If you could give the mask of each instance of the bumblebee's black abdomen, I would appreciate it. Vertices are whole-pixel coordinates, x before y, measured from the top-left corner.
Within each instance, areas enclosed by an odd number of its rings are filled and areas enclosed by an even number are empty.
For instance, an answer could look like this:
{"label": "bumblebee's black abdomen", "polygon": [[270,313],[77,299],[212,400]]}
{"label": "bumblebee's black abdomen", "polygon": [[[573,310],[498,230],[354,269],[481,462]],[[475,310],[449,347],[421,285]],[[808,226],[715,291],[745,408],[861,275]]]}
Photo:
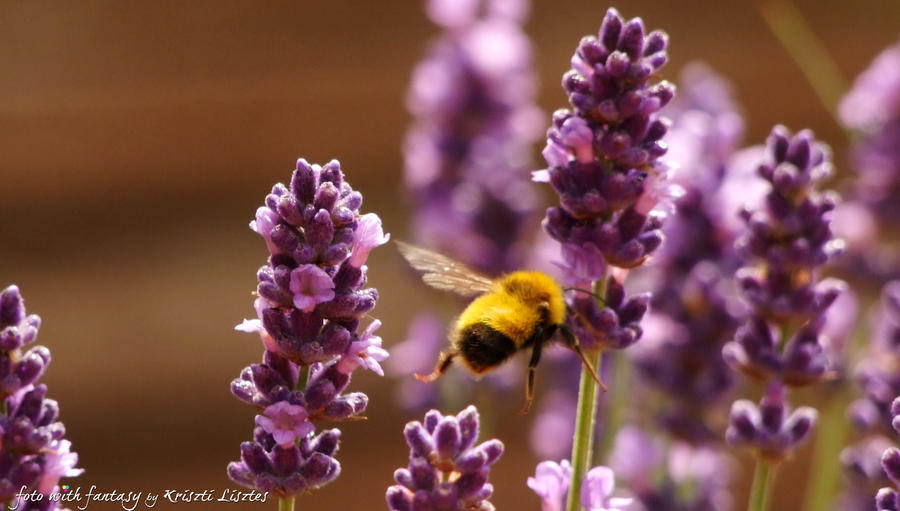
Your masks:
{"label": "bumblebee's black abdomen", "polygon": [[484,323],[476,323],[465,327],[460,333],[456,343],[456,347],[465,362],[473,372],[480,374],[500,364],[516,351],[516,346],[510,338]]}

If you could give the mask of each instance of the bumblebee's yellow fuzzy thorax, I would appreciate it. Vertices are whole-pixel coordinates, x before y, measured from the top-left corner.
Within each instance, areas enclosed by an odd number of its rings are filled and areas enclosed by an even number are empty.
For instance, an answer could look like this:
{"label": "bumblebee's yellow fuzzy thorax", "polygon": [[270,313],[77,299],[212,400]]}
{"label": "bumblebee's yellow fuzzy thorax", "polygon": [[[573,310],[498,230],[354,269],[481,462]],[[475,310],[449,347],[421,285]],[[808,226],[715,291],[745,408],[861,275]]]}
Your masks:
{"label": "bumblebee's yellow fuzzy thorax", "polygon": [[550,324],[562,324],[565,319],[566,308],[562,290],[558,284],[550,277],[543,273],[535,271],[517,271],[504,276],[497,280],[495,287],[497,291],[503,292],[513,296],[532,307],[537,307],[544,303],[549,303],[549,315],[548,319]]}

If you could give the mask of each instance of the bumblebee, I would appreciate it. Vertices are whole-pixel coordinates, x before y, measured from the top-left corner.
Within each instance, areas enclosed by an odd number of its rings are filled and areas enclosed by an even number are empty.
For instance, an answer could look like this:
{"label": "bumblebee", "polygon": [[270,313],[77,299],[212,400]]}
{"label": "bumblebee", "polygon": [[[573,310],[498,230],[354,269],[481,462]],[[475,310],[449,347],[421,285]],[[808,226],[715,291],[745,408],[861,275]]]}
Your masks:
{"label": "bumblebee", "polygon": [[476,378],[497,367],[518,351],[531,348],[531,356],[528,366],[524,414],[530,409],[534,397],[535,373],[544,346],[552,341],[557,331],[561,334],[564,345],[576,353],[601,388],[606,389],[582,351],[576,337],[565,323],[567,309],[562,288],[550,277],[543,273],[534,271],[516,271],[493,280],[446,256],[398,241],[399,250],[415,270],[423,271],[423,281],[436,289],[453,292],[466,297],[476,297],[457,318],[450,334],[450,347],[442,352],[433,372],[426,376],[415,374],[423,382],[433,382],[443,374],[457,357]]}

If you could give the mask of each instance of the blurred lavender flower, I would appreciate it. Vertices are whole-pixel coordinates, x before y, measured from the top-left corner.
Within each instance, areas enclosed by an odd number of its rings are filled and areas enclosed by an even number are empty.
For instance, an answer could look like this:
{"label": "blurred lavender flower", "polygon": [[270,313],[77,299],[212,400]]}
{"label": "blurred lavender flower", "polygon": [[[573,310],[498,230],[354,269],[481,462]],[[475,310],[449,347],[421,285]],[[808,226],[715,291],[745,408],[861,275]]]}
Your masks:
{"label": "blurred lavender flower", "polygon": [[49,500],[21,502],[16,497],[23,488],[27,494],[35,490],[45,496],[58,491],[59,478],[79,476],[84,470],[76,467],[78,455],[71,451],[71,442],[64,439],[65,427],[58,420],[59,408],[56,401],[46,398],[47,387],[42,384],[34,385],[43,373],[50,361],[50,351],[41,345],[23,352],[24,347],[35,340],[42,320],[36,315],[26,315],[24,303],[17,286],[12,285],[0,292],[0,404],[0,502],[21,509],[57,509],[58,503]]}
{"label": "blurred lavender flower", "polygon": [[503,445],[499,440],[493,439],[475,445],[478,436],[479,424],[478,412],[474,406],[469,406],[455,416],[444,416],[435,410],[428,411],[423,422],[414,421],[407,424],[403,432],[410,449],[410,459],[408,467],[398,469],[394,475],[397,485],[389,487],[386,493],[388,508],[392,511],[407,511],[428,509],[439,510],[459,510],[486,511],[495,509],[489,500],[493,492],[493,487],[488,481],[490,466],[497,461],[503,451]]}
{"label": "blurred lavender flower", "polygon": [[786,401],[784,388],[780,383],[776,382],[771,384],[758,406],[749,400],[738,400],[733,404],[726,439],[732,446],[749,448],[756,455],[768,461],[779,461],[791,453],[808,435],[817,421],[817,411],[808,407],[801,407],[791,412]]}
{"label": "blurred lavender flower", "polygon": [[[670,200],[675,193],[667,180],[670,168],[658,158],[667,151],[663,139],[669,124],[657,112],[674,97],[674,86],[667,82],[650,84],[653,74],[667,62],[667,36],[659,30],[646,34],[640,18],[625,21],[615,9],[608,9],[597,37],[583,37],[572,59],[572,69],[563,76],[563,85],[572,108],[555,111],[543,154],[549,168],[533,173],[534,181],[549,182],[560,197],[560,206],[549,208],[543,224],[547,232],[562,245],[564,282],[587,289],[607,276],[607,265],[625,269],[641,265],[662,242],[662,212],[651,211],[661,201]],[[584,348],[591,350],[601,347],[622,348],[634,343],[640,336],[639,320],[647,309],[649,295],[626,300],[620,279],[609,278],[607,305],[599,310],[594,299],[578,295],[571,304],[583,319],[576,326]]]}
{"label": "blurred lavender flower", "polygon": [[568,460],[564,459],[559,463],[552,461],[543,461],[538,464],[535,471],[535,476],[527,478],[527,486],[535,492],[541,499],[542,511],[562,511],[571,480],[571,465]]}
{"label": "blurred lavender flower", "polygon": [[423,409],[437,406],[438,386],[427,384],[415,378],[409,378],[410,373],[429,374],[446,342],[446,326],[432,313],[426,312],[417,316],[411,321],[406,339],[391,346],[392,354],[387,366],[388,374],[400,380],[397,396],[401,404],[408,409]]}
{"label": "blurred lavender flower", "polygon": [[844,243],[833,238],[829,227],[830,215],[838,199],[832,192],[819,193],[814,187],[817,183],[832,173],[828,147],[818,142],[808,130],[792,135],[782,126],[775,126],[768,140],[766,159],[759,167],[759,175],[772,185],[761,206],[741,212],[747,228],[736,244],[736,250],[747,265],[737,273],[738,283],[751,310],[750,316],[738,330],[734,340],[724,346],[723,355],[732,367],[760,380],[778,379],[791,386],[805,385],[825,379],[834,366],[823,346],[822,330],[826,322],[825,312],[845,287],[844,282],[834,279],[818,280],[818,269],[842,251]]}
{"label": "blurred lavender flower", "polygon": [[[565,506],[565,502],[571,482],[572,473],[571,466],[565,459],[558,463],[551,461],[543,461],[537,465],[535,476],[528,478],[527,484],[541,499],[542,511],[561,511]],[[589,511],[619,511],[632,503],[633,499],[620,497],[612,497],[615,485],[615,474],[610,468],[603,466],[597,466],[588,471],[581,487],[580,501],[582,506]]]}
{"label": "blurred lavender flower", "polygon": [[524,246],[519,245],[529,226],[528,220],[536,205],[536,197],[527,179],[531,163],[531,146],[540,137],[542,113],[536,105],[537,81],[533,71],[531,45],[521,26],[527,15],[527,0],[427,0],[429,18],[446,30],[414,70],[407,102],[415,120],[407,135],[404,149],[406,181],[416,212],[413,216],[415,237],[419,243],[449,254],[489,274],[496,274],[520,267]]}
{"label": "blurred lavender flower", "polygon": [[840,454],[840,460],[845,480],[845,484],[836,504],[832,509],[836,511],[866,511],[872,509],[872,496],[881,488],[891,483],[881,466],[881,457],[886,450],[891,447],[892,442],[883,436],[875,434],[867,436],[853,445],[844,448]]}
{"label": "blurred lavender flower", "polygon": [[900,280],[886,283],[882,291],[881,309],[877,312],[872,341],[868,345],[868,352],[855,368],[855,380],[863,392],[864,397],[851,404],[848,413],[852,423],[862,432],[874,432],[889,436],[891,421],[891,407],[893,398],[900,394],[900,327]]}
{"label": "blurred lavender flower", "polygon": [[730,274],[740,265],[731,248],[734,242],[734,234],[722,225],[723,214],[714,205],[714,199],[726,175],[728,161],[736,149],[743,133],[743,121],[732,97],[729,84],[701,63],[692,63],[683,70],[679,94],[666,110],[673,119],[667,138],[671,147],[666,159],[679,169],[674,179],[684,190],[684,195],[675,201],[675,213],[667,221],[663,231],[668,239],[648,268],[651,280],[658,283],[653,295],[653,313],[645,323],[643,346],[632,354],[643,379],[667,396],[662,419],[665,429],[678,437],[694,442],[715,439],[715,435],[706,424],[705,416],[730,390],[734,377],[721,356],[722,345],[731,337],[737,325]]}
{"label": "blurred lavender flower", "polygon": [[734,461],[719,449],[706,445],[698,447],[677,441],[666,446],[663,439],[650,437],[647,433],[634,426],[626,426],[617,433],[610,458],[610,465],[619,478],[623,480],[635,498],[635,510],[708,511],[729,511],[732,503],[729,488],[734,470]]}
{"label": "blurred lavender flower", "polygon": [[[241,444],[241,461],[229,463],[228,474],[234,482],[285,498],[326,485],[340,475],[340,463],[334,458],[341,432],[335,428],[315,434],[314,420],[342,421],[356,417],[364,411],[369,398],[361,392],[345,393],[353,371],[361,367],[383,375],[379,362],[389,356],[374,333],[381,323],[376,319],[360,334],[360,318],[374,307],[378,292],[365,286],[367,269],[365,262],[370,250],[388,241],[377,215],[358,213],[363,197],[347,184],[336,159],[322,167],[299,160],[290,187],[277,183],[249,226],[266,240],[270,253],[268,264],[258,270],[258,297],[254,304],[258,318],[246,320],[235,329],[259,334],[265,348],[262,363],[249,366],[232,383],[232,394],[259,409],[253,441]],[[302,366],[309,366],[307,381],[300,380]]]}
{"label": "blurred lavender flower", "polygon": [[539,457],[559,457],[568,455],[571,451],[575,426],[572,419],[576,411],[576,397],[570,389],[577,388],[577,379],[573,377],[578,375],[580,360],[569,356],[562,360],[545,361],[541,364],[547,377],[541,379],[548,383],[550,388],[544,392],[530,431],[530,443],[535,454]]}
{"label": "blurred lavender flower", "polygon": [[597,466],[588,471],[581,489],[581,495],[580,495],[582,506],[589,511],[618,511],[622,508],[626,507],[632,503],[633,498],[612,497],[615,485],[615,474],[610,468],[603,466]]}
{"label": "blurred lavender flower", "polygon": [[898,232],[894,220],[900,211],[900,40],[881,52],[856,79],[852,89],[843,97],[838,107],[839,116],[844,126],[854,134],[851,161],[856,174],[850,201],[838,207],[835,213],[835,232],[849,241],[849,257],[844,258],[841,270],[858,282],[864,280],[875,288],[887,280],[900,278],[900,246],[896,242]]}
{"label": "blurred lavender flower", "polygon": [[[537,80],[532,64],[532,47],[522,27],[528,13],[528,0],[426,0],[428,17],[445,30],[414,70],[406,104],[415,118],[404,143],[405,181],[416,214],[411,215],[414,237],[418,243],[447,254],[490,275],[519,269],[526,255],[525,239],[529,237],[537,199],[527,177],[532,165],[532,146],[540,136],[543,115],[536,104]],[[389,373],[403,378],[398,398],[404,407],[420,411],[436,404],[437,386],[427,386],[408,377],[411,370],[429,373],[445,340],[447,327],[428,313],[412,321],[405,346],[416,347],[424,365],[410,366],[403,357],[389,361]],[[485,381],[496,384],[501,378],[491,374]]]}
{"label": "blurred lavender flower", "polygon": [[873,207],[885,228],[889,228],[900,209],[900,141],[900,42],[896,42],[878,55],[867,69],[857,77],[853,87],[842,100],[839,106],[839,115],[845,126],[860,135],[853,152],[854,166],[859,174],[858,185],[858,198]]}
{"label": "blurred lavender flower", "polygon": [[862,439],[842,450],[840,458],[846,480],[840,509],[871,509],[871,495],[878,489],[890,483],[881,466],[881,456],[892,443],[888,438],[894,435],[896,416],[900,405],[895,398],[900,392],[900,300],[900,280],[886,283],[882,291],[880,308],[875,314],[871,337],[865,355],[855,368],[854,380],[864,395],[848,407],[847,416],[853,426],[864,435]]}

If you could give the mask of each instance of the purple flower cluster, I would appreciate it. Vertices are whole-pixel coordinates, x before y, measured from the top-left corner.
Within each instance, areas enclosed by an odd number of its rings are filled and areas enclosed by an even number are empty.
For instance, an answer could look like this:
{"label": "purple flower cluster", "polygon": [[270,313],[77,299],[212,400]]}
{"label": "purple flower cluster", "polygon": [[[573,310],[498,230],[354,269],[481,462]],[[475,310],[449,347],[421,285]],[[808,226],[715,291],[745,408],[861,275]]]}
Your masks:
{"label": "purple flower cluster", "polygon": [[659,283],[653,293],[652,314],[646,321],[642,345],[633,355],[643,380],[668,397],[662,419],[665,429],[678,437],[694,442],[715,439],[715,435],[707,425],[705,415],[730,391],[734,375],[721,356],[721,349],[737,327],[729,275],[738,265],[732,247],[735,237],[723,224],[716,198],[725,177],[729,159],[736,149],[743,130],[743,121],[732,98],[728,84],[702,64],[694,63],[685,68],[679,88],[680,94],[667,110],[674,120],[667,138],[672,144],[666,158],[679,169],[674,179],[685,191],[675,202],[675,212],[667,221],[663,230],[667,241],[648,268],[652,280]]}
{"label": "purple flower cluster", "polygon": [[784,388],[779,382],[773,382],[758,405],[748,400],[737,400],[732,407],[726,438],[731,445],[737,447],[747,446],[760,458],[771,461],[782,460],[792,449],[806,438],[817,420],[817,410],[807,407],[801,407],[791,412],[786,401]]}
{"label": "purple flower cluster", "polygon": [[746,209],[741,213],[747,228],[736,244],[737,253],[748,264],[738,272],[738,283],[751,310],[750,317],[738,330],[735,339],[723,348],[724,357],[734,368],[763,381],[774,378],[792,386],[806,385],[826,378],[833,365],[824,349],[822,331],[826,319],[825,312],[845,287],[842,281],[818,278],[818,268],[833,259],[843,248],[843,243],[832,236],[829,223],[837,198],[833,193],[818,193],[814,186],[833,172],[828,148],[815,140],[810,130],[802,131],[793,136],[782,126],[775,126],[767,142],[766,160],[758,167],[759,175],[772,186],[758,209]]}
{"label": "purple flower cluster", "polygon": [[[363,197],[346,182],[336,159],[321,167],[300,159],[290,185],[276,184],[249,226],[264,238],[270,252],[269,263],[258,270],[258,296],[254,305],[258,317],[238,325],[237,330],[259,333],[265,348],[262,363],[248,366],[231,385],[233,395],[259,409],[253,441],[241,445],[241,461],[228,464],[228,474],[235,482],[286,497],[324,485],[338,476],[341,466],[333,457],[338,447],[339,429],[326,430],[314,436],[313,420],[341,421],[360,415],[365,409],[369,398],[361,392],[345,393],[354,370],[360,366],[383,375],[379,362],[388,356],[374,332],[381,324],[376,320],[359,333],[360,318],[374,307],[378,292],[366,287],[366,259],[370,251],[388,240],[376,215],[358,213]],[[307,381],[302,381],[301,368],[309,366]]]}
{"label": "purple flower cluster", "polygon": [[[544,461],[537,465],[534,477],[528,477],[527,484],[541,499],[542,511],[561,511],[565,508],[565,504],[572,477],[572,469],[567,459],[560,462]],[[590,511],[618,511],[632,503],[633,498],[613,497],[615,485],[615,474],[611,468],[603,466],[597,466],[588,471],[584,478],[580,496],[581,506]]]}
{"label": "purple flower cluster", "polygon": [[[667,150],[662,138],[668,129],[668,122],[658,116],[658,111],[674,97],[674,86],[667,82],[651,84],[654,73],[667,62],[667,36],[661,31],[646,33],[641,19],[624,20],[615,9],[608,9],[597,36],[583,38],[572,58],[572,69],[564,75],[562,82],[572,108],[554,112],[543,154],[549,167],[533,174],[534,181],[549,182],[560,197],[560,206],[549,208],[543,223],[546,231],[562,245],[564,282],[584,289],[608,276],[607,265],[624,269],[641,265],[662,242],[662,214],[652,211],[660,199],[671,195],[666,179],[670,168],[659,159]],[[621,348],[631,344],[641,336],[638,322],[646,310],[649,296],[627,300],[615,288],[621,288],[621,278],[609,278],[613,299],[600,311],[595,301],[581,296],[572,304],[582,317],[576,324],[585,349],[595,349],[599,346]]]}
{"label": "purple flower cluster", "polygon": [[[881,460],[881,465],[885,473],[894,485],[894,489],[886,487],[879,490],[876,496],[876,507],[877,511],[900,511],[900,494],[897,493],[900,488],[900,450],[896,447],[891,447],[883,453]],[[892,419],[891,424],[896,433],[900,433],[900,395],[893,400],[891,408]]]}
{"label": "purple flower cluster", "polygon": [[50,351],[42,346],[35,346],[23,352],[25,346],[35,340],[42,320],[36,315],[26,315],[24,302],[16,286],[12,285],[0,292],[0,411],[0,502],[23,509],[58,509],[58,503],[47,499],[17,504],[16,499],[22,487],[28,492],[36,491],[44,495],[59,491],[59,478],[79,476],[84,470],[76,467],[78,455],[71,451],[71,442],[64,439],[65,427],[58,420],[59,408],[56,401],[46,398],[47,387],[43,384],[34,385],[43,373],[50,361]]}
{"label": "purple flower cluster", "polygon": [[488,481],[490,466],[496,462],[503,452],[503,445],[499,440],[493,439],[475,445],[479,430],[479,417],[475,406],[469,406],[455,416],[445,416],[433,409],[425,415],[423,422],[413,421],[405,425],[404,434],[411,451],[408,467],[396,470],[394,477],[398,484],[388,488],[386,495],[387,507],[392,511],[455,510],[487,511],[495,509],[489,499],[493,493],[493,487]]}
{"label": "purple flower cluster", "polygon": [[531,45],[521,26],[528,13],[526,0],[428,0],[428,16],[445,30],[414,70],[407,103],[415,121],[407,135],[404,148],[406,182],[416,213],[413,217],[415,238],[421,244],[449,254],[489,274],[495,274],[519,267],[525,255],[520,243],[529,226],[528,220],[536,205],[536,196],[527,179],[531,163],[532,144],[540,137],[542,115],[535,103],[537,81],[533,71]]}

